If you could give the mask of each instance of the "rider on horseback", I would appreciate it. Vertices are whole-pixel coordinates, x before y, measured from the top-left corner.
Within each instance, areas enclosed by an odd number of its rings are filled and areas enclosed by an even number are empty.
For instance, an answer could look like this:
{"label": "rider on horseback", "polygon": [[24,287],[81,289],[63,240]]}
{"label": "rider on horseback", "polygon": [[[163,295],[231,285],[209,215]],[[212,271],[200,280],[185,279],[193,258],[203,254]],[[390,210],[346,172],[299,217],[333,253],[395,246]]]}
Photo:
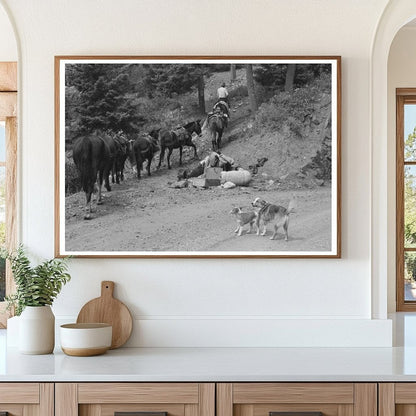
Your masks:
{"label": "rider on horseback", "polygon": [[225,128],[226,127],[228,126],[228,122],[230,115],[229,103],[228,99],[229,95],[224,83],[222,83],[221,87],[217,89],[218,100],[213,107],[213,111],[208,115],[215,114],[220,114],[224,120],[225,124]]}
{"label": "rider on horseback", "polygon": [[[225,88],[225,82],[221,85],[223,86],[218,89],[218,101],[214,104],[213,109],[208,115],[208,117],[215,115],[220,116],[224,121],[225,127],[229,126],[228,125],[228,121],[230,116],[230,111],[228,101],[228,93],[226,89]],[[225,93],[220,91],[225,89]]]}
{"label": "rider on horseback", "polygon": [[217,93],[218,97],[218,101],[223,101],[227,103],[228,106],[228,99],[229,95],[227,90],[225,86],[225,85],[224,81],[221,86],[221,87],[218,88]]}

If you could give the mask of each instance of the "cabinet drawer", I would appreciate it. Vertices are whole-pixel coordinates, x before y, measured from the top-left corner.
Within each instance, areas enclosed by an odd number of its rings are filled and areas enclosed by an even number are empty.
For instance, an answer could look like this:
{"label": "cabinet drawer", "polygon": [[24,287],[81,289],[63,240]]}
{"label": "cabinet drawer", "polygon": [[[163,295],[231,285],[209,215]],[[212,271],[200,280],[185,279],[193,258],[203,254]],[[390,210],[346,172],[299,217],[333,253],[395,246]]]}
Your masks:
{"label": "cabinet drawer", "polygon": [[37,415],[48,416],[54,416],[54,409],[53,384],[47,383],[0,383],[0,415],[15,416]]}
{"label": "cabinet drawer", "polygon": [[132,416],[136,413],[142,416],[215,416],[215,384],[211,383],[59,383],[55,385],[56,416],[88,416],[92,415],[111,416],[125,413]]}
{"label": "cabinet drawer", "polygon": [[11,403],[34,404],[38,404],[40,400],[39,383],[0,383],[0,403]]}
{"label": "cabinet drawer", "polygon": [[377,416],[377,385],[373,383],[219,383],[217,387],[217,416],[319,416]]}
{"label": "cabinet drawer", "polygon": [[81,403],[188,403],[197,404],[199,401],[199,387],[198,383],[181,384],[182,383],[113,383],[109,384],[97,383],[80,383],[78,386],[78,402]]}

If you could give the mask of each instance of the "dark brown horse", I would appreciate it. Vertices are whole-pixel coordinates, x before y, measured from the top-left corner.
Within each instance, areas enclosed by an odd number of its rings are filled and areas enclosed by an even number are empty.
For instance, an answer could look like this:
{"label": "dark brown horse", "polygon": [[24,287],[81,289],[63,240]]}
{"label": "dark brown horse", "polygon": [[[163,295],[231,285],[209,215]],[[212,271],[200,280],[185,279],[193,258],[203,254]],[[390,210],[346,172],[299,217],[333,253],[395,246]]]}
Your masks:
{"label": "dark brown horse", "polygon": [[220,100],[216,102],[213,107],[213,112],[214,112],[218,109],[220,110],[229,117],[230,115],[229,107],[227,103],[227,102]]}
{"label": "dark brown horse", "polygon": [[159,134],[160,154],[158,167],[159,169],[164,158],[166,148],[168,148],[168,152],[167,159],[168,168],[171,169],[170,160],[171,155],[174,149],[179,148],[180,156],[179,161],[179,165],[182,165],[182,156],[183,146],[188,146],[193,147],[194,151],[194,157],[197,158],[198,156],[196,147],[192,140],[192,134],[195,133],[200,136],[202,132],[201,129],[200,120],[196,120],[189,123],[176,130],[160,129]]}
{"label": "dark brown horse", "polygon": [[97,204],[102,204],[102,198],[101,191],[103,180],[107,190],[111,191],[109,180],[109,175],[113,165],[114,155],[106,139],[97,132],[92,135],[78,138],[74,143],[73,148],[73,159],[78,169],[83,190],[85,192],[86,200],[85,214],[84,219],[91,219],[91,214],[93,210],[91,198],[94,191],[95,184],[98,176],[98,191]]}
{"label": "dark brown horse", "polygon": [[226,128],[227,124],[226,116],[224,116],[222,112],[215,112],[212,114],[208,115],[207,123],[208,129],[210,133],[212,144],[212,151],[216,151],[220,150],[221,146],[221,142],[224,129]]}
{"label": "dark brown horse", "polygon": [[153,138],[156,140],[158,140],[160,130],[162,129],[160,128],[156,129],[154,129],[149,132],[148,134]]}
{"label": "dark brown horse", "polygon": [[147,160],[147,168],[148,176],[152,176],[150,170],[152,160],[154,155],[159,149],[157,139],[149,135],[145,135],[137,138],[134,142],[133,147],[133,151],[135,159],[137,170],[137,175],[138,179],[140,179],[144,161]]}
{"label": "dark brown horse", "polygon": [[131,144],[124,132],[120,131],[117,133],[113,134],[113,139],[115,144],[116,152],[114,163],[114,167],[112,173],[112,182],[116,181],[117,184],[124,180],[124,173],[125,163],[131,150]]}

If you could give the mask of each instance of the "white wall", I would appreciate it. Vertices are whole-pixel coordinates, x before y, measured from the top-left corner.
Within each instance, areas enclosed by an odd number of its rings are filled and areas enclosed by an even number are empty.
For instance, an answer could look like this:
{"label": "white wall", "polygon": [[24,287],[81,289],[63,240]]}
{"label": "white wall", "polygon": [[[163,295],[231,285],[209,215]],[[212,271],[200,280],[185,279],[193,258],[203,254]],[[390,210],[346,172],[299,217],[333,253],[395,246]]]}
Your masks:
{"label": "white wall", "polygon": [[17,45],[11,22],[4,8],[0,6],[0,61],[17,61],[18,59]]}
{"label": "white wall", "polygon": [[341,55],[343,59],[342,166],[342,260],[296,259],[247,260],[238,259],[211,260],[73,259],[71,269],[73,278],[56,302],[54,309],[59,318],[71,320],[87,300],[98,295],[100,280],[109,279],[117,282],[117,296],[127,304],[137,320],[135,336],[129,345],[387,345],[391,343],[390,323],[386,320],[387,304],[385,298],[378,299],[377,320],[372,320],[371,234],[370,56],[374,33],[387,0],[296,0],[239,0],[200,2],[189,0],[124,0],[116,2],[109,0],[0,0],[9,7],[21,40],[21,162],[22,240],[37,256],[53,257],[54,219],[54,127],[53,55],[96,55],[206,54]]}
{"label": "white wall", "polygon": [[414,46],[416,42],[416,26],[403,27],[396,35],[391,46],[388,63],[388,161],[387,161],[389,205],[388,206],[388,237],[389,245],[388,281],[389,287],[388,306],[389,312],[394,312],[396,307],[395,299],[396,291],[395,285],[396,281],[395,277],[396,269],[395,252],[396,248],[395,241],[396,223],[395,209],[396,181],[395,183],[396,153],[396,88],[416,87],[416,52]]}

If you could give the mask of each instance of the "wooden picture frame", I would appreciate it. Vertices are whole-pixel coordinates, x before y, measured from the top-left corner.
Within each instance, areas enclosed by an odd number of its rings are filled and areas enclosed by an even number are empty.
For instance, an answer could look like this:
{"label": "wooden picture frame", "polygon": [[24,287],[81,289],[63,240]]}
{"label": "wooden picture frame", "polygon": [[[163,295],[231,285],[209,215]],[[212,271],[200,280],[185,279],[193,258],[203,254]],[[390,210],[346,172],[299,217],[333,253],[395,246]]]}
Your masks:
{"label": "wooden picture frame", "polygon": [[[205,258],[339,258],[341,254],[341,57],[335,56],[55,56],[55,255],[83,257]],[[85,201],[100,181],[112,176],[111,168],[116,182],[103,196],[103,205],[92,206]],[[153,159],[153,165],[140,174],[144,161]],[[219,141],[216,130],[223,129],[223,138]]]}

